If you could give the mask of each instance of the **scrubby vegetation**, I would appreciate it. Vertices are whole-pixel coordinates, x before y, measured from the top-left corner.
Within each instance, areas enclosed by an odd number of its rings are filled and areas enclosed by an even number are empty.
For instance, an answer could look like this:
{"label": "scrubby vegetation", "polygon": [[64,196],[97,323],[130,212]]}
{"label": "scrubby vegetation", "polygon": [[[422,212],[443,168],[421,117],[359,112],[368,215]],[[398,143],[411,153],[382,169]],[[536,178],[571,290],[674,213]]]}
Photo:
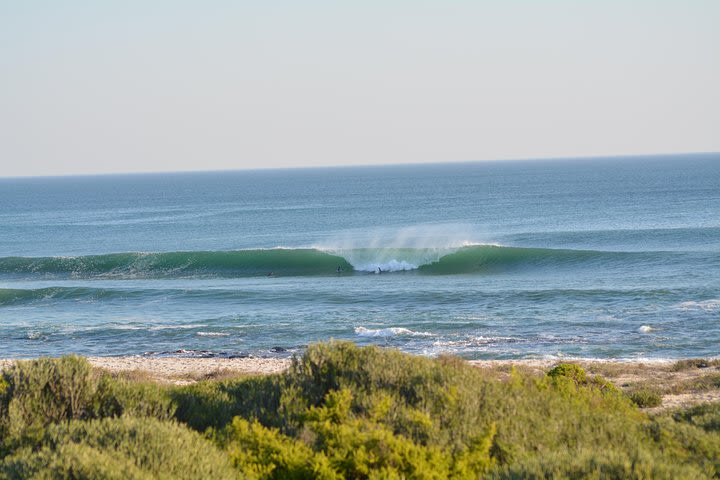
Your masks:
{"label": "scrubby vegetation", "polygon": [[686,359],[680,360],[674,363],[672,367],[674,371],[679,371],[698,368],[704,368],[715,367],[720,366],[720,359],[699,359]]}
{"label": "scrubby vegetation", "polygon": [[19,362],[0,375],[0,478],[225,478],[276,479],[445,478],[717,478],[720,471],[720,403],[652,416],[637,408],[654,402],[651,392],[625,394],[606,381],[572,364],[560,364],[541,377],[513,371],[503,377],[473,367],[455,358],[426,359],[376,347],[360,348],[344,341],[313,345],[282,375],[203,381],[188,386],[172,387],[114,377],[92,369],[84,359],[76,357]]}
{"label": "scrubby vegetation", "polygon": [[645,387],[634,389],[627,394],[631,401],[641,408],[653,408],[661,405],[662,401],[662,397],[659,391],[656,389]]}

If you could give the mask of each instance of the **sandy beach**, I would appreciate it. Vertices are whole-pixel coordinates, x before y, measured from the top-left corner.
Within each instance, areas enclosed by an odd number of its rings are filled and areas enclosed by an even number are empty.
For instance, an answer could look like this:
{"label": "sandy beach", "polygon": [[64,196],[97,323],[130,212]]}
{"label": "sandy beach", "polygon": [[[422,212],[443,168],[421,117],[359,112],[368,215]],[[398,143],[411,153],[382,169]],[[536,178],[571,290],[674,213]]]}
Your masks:
{"label": "sandy beach", "polygon": [[[574,360],[570,363],[580,364],[590,375],[601,375],[619,388],[628,391],[640,388],[648,388],[662,394],[662,405],[650,411],[659,411],[711,402],[720,401],[720,361],[712,360],[633,362],[628,361]],[[120,357],[88,357],[93,366],[116,375],[178,385],[190,384],[198,381],[228,378],[244,375],[264,375],[284,372],[290,365],[291,359],[267,358],[193,358],[124,356]],[[485,360],[468,362],[473,366],[489,371],[500,379],[507,377],[512,368],[536,375],[542,375],[560,362],[556,360]],[[7,368],[13,360],[0,360],[0,368]]]}
{"label": "sandy beach", "polygon": [[[87,357],[91,364],[95,367],[112,373],[144,378],[163,383],[180,384],[187,384],[199,381],[243,375],[261,375],[279,373],[287,369],[291,363],[291,359],[267,358],[194,358],[160,357],[121,356],[119,357]],[[14,361],[3,358],[0,362],[0,369],[8,367]]]}

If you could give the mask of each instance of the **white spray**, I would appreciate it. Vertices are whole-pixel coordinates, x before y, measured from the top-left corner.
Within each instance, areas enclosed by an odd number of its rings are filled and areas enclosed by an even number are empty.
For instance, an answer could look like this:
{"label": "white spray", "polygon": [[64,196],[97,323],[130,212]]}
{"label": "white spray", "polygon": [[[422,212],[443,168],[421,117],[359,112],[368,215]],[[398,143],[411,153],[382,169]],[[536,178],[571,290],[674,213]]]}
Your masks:
{"label": "white spray", "polygon": [[418,225],[399,228],[375,227],[367,229],[355,229],[342,232],[314,248],[344,257],[357,271],[377,272],[375,273],[411,270],[438,261],[441,257],[453,253],[466,246],[482,244],[474,240],[479,236],[474,226],[463,224],[432,224],[428,225]]}

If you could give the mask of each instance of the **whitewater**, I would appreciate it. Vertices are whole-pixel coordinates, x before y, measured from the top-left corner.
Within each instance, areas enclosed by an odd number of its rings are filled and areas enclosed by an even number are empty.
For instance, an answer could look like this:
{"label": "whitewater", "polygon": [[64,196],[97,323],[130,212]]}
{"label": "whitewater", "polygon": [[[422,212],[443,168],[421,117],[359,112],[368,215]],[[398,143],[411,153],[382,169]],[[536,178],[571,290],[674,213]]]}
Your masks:
{"label": "whitewater", "polygon": [[424,355],[455,354],[468,358],[551,358],[660,359],[718,355],[720,325],[720,155],[674,156],[264,171],[17,179],[0,179],[0,346],[10,358],[77,353],[88,355],[289,356],[302,351],[311,342],[333,338],[397,348]]}

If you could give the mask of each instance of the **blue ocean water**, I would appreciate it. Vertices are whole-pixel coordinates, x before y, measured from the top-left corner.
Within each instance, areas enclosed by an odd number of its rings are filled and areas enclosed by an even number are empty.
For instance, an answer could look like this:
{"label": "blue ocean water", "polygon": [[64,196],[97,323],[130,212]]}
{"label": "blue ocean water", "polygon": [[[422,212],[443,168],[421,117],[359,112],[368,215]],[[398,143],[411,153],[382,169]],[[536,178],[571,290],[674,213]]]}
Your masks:
{"label": "blue ocean water", "polygon": [[720,343],[720,154],[648,157],[226,172],[0,179],[0,357],[30,357],[74,352],[86,355],[288,356],[312,342],[332,338],[394,347],[426,355],[453,353],[468,358],[525,358],[570,357],[630,359],[718,356]]}

